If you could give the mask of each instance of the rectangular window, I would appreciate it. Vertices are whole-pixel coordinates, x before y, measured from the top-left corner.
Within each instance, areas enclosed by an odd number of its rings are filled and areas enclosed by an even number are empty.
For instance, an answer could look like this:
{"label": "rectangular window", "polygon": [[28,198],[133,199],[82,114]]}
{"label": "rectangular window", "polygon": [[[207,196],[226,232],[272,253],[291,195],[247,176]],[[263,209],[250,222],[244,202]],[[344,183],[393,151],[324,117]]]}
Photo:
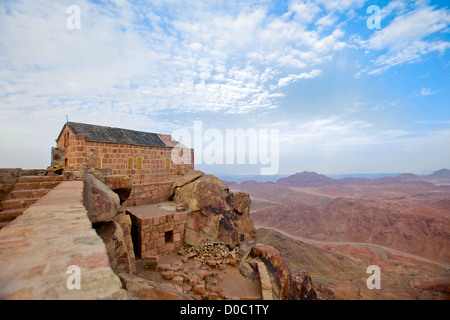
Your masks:
{"label": "rectangular window", "polygon": [[102,158],[98,158],[98,162],[97,167],[101,169],[102,167]]}
{"label": "rectangular window", "polygon": [[169,243],[173,242],[173,231],[169,231],[165,232],[165,243]]}
{"label": "rectangular window", "polygon": [[171,159],[170,158],[166,158],[166,169],[170,169],[171,167]]}

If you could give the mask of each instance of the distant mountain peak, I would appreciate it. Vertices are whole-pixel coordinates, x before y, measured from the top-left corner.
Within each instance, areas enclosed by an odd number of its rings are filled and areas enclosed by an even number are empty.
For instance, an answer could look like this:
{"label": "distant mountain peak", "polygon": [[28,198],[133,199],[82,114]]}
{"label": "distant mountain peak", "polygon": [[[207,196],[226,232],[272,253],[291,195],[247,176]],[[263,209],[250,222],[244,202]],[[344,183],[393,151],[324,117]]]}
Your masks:
{"label": "distant mountain peak", "polygon": [[439,170],[438,170],[434,172],[430,175],[429,175],[425,177],[436,178],[450,178],[450,170],[444,168]]}
{"label": "distant mountain peak", "polygon": [[336,182],[334,180],[324,175],[314,172],[302,171],[304,172],[297,173],[288,177],[282,178],[277,181],[277,184],[294,187],[318,187],[333,184]]}

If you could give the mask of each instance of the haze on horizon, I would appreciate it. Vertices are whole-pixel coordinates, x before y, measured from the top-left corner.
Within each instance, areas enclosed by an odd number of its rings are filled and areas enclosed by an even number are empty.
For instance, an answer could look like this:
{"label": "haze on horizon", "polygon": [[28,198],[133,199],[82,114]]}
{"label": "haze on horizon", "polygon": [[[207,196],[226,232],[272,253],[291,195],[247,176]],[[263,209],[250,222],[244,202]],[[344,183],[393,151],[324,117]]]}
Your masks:
{"label": "haze on horizon", "polygon": [[[177,129],[193,130],[194,122],[201,121],[205,131],[210,129],[225,133],[227,129],[279,130],[279,176],[309,171],[325,174],[377,173],[401,173],[428,174],[450,165],[450,86],[449,39],[450,9],[447,1],[407,0],[373,1],[358,0],[210,1],[156,1],[136,2],[124,0],[98,1],[76,1],[80,11],[80,28],[69,28],[72,1],[41,1],[19,0],[0,3],[0,162],[0,167],[45,168],[50,165],[51,149],[66,120],[145,131],[171,134]],[[218,175],[259,174],[261,164],[202,165],[196,169]],[[373,4],[380,8],[380,29],[369,29],[367,22],[372,14],[366,10]]]}

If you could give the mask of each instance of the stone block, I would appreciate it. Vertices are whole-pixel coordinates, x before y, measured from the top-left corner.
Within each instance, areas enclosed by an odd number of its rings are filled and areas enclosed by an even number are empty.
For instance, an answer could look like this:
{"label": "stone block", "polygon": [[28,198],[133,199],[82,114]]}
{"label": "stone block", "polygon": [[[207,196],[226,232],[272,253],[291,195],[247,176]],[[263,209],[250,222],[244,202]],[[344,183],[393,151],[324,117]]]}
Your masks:
{"label": "stone block", "polygon": [[88,217],[92,223],[101,222],[105,222],[113,219],[117,215],[120,205],[119,196],[104,184],[92,175],[87,173],[84,176],[84,204],[88,212]]}
{"label": "stone block", "polygon": [[172,278],[171,281],[177,285],[182,286],[184,281],[184,278],[181,276],[176,276]]}

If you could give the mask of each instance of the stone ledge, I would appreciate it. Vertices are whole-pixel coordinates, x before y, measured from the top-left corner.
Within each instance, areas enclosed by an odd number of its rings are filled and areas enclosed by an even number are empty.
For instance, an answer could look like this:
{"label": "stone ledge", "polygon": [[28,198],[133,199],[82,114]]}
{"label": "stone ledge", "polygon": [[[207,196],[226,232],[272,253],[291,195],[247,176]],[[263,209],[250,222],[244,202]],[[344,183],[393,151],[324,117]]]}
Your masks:
{"label": "stone ledge", "polygon": [[[123,288],[120,280],[110,267],[104,243],[93,229],[86,210],[82,204],[83,182],[76,181],[62,183],[51,191],[0,231],[0,295],[0,299],[27,299],[31,300],[52,299],[128,299],[128,294]],[[67,282],[72,273],[67,273],[67,268],[73,264],[80,268],[81,289],[68,289]]]}

